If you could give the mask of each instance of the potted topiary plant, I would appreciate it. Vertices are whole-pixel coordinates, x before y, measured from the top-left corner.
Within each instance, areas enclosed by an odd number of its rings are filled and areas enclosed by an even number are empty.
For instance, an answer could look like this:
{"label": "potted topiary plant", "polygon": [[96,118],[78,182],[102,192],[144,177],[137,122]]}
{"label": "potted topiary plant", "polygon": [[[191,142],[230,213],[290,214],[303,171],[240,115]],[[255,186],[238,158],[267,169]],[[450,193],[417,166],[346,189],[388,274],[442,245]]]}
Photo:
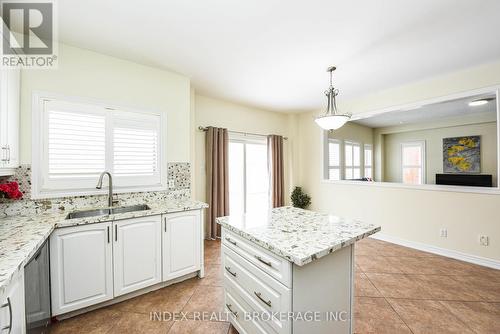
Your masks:
{"label": "potted topiary plant", "polygon": [[303,191],[301,187],[296,186],[292,192],[291,197],[292,205],[295,207],[304,209],[308,207],[310,205],[311,201],[311,197],[305,193]]}

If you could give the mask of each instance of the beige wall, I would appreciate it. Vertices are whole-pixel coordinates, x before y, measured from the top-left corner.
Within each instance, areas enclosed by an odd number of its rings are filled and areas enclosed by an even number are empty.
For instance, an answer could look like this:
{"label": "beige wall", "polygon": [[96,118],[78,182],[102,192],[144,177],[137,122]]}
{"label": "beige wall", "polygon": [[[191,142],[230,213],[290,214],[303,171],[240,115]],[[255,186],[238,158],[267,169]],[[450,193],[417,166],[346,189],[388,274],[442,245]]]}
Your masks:
{"label": "beige wall", "polygon": [[[293,171],[293,166],[292,157],[294,156],[293,145],[294,145],[293,136],[297,126],[293,121],[294,116],[283,113],[279,113],[248,107],[233,103],[204,96],[195,94],[194,98],[195,112],[193,128],[211,126],[224,127],[229,130],[262,134],[277,134],[289,137],[284,143],[285,175],[285,188],[288,190],[292,183]],[[205,133],[196,129],[195,137],[194,180],[194,197],[198,200],[206,200],[205,174]],[[289,197],[287,191],[286,198]]]}
{"label": "beige wall", "polygon": [[40,91],[101,100],[108,103],[130,107],[152,109],[162,111],[167,114],[168,131],[167,136],[167,160],[171,162],[190,162],[190,132],[191,128],[190,117],[190,82],[189,78],[170,72],[107,56],[86,50],[61,44],[59,48],[59,65],[57,69],[45,70],[23,70],[21,76],[21,130],[20,134],[21,144],[21,163],[31,163],[31,125],[32,91]]}
{"label": "beige wall", "polygon": [[[359,218],[365,221],[382,225],[382,233],[400,238],[492,259],[500,260],[500,221],[498,211],[500,195],[480,194],[408,189],[328,183],[321,181],[321,131],[312,119],[320,112],[300,114],[298,122],[299,126],[300,175],[298,180],[312,196],[312,209],[348,217]],[[341,110],[346,110],[356,113],[364,112],[448,95],[484,87],[500,84],[500,62],[385,91],[345,103],[341,106]],[[491,244],[487,247],[478,245],[478,234],[489,235]],[[448,228],[448,238],[439,238],[439,230],[442,226]]]}
{"label": "beige wall", "polygon": [[481,174],[493,174],[493,183],[496,184],[497,180],[497,122],[487,122],[489,123],[472,124],[457,126],[452,126],[430,129],[409,131],[386,134],[384,137],[385,177],[384,181],[389,182],[401,182],[402,177],[401,172],[401,143],[412,141],[425,141],[426,149],[426,184],[435,184],[435,177],[436,173],[443,173],[443,161],[442,142],[443,138],[476,135],[481,135]]}

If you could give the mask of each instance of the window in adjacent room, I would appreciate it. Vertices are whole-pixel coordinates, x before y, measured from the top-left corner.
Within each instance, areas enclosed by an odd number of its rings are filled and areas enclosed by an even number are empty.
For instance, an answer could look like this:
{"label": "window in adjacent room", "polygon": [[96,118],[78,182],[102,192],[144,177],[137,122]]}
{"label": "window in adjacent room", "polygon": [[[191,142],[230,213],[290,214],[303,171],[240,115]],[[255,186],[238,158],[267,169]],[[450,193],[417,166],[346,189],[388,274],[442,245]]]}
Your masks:
{"label": "window in adjacent room", "polygon": [[345,141],[344,147],[345,155],[344,153],[345,169],[344,171],[346,180],[353,179],[361,179],[361,163],[360,165],[361,156],[360,143]]}
{"label": "window in adjacent room", "polygon": [[340,156],[341,148],[341,141],[333,139],[329,139],[328,142],[328,169],[327,167],[328,174],[327,176],[329,180],[341,180],[341,160]]}
{"label": "window in adjacent room", "polygon": [[372,179],[373,177],[373,146],[370,144],[364,144],[364,177]]}
{"label": "window in adjacent room", "polygon": [[401,172],[402,178],[402,182],[406,184],[425,184],[425,141],[415,141],[413,142],[406,142],[401,144],[401,164],[402,168]]}
{"label": "window in adjacent room", "polygon": [[248,212],[261,212],[267,210],[270,206],[269,183],[268,164],[267,141],[266,137],[258,136],[246,136],[231,133],[229,140],[229,196],[230,214],[242,214]]}
{"label": "window in adjacent room", "polygon": [[164,119],[161,113],[111,109],[93,102],[80,101],[76,102],[57,99],[40,97],[38,101],[38,116],[34,115],[33,134],[38,140],[34,142],[33,151],[34,194],[37,198],[96,193],[95,185],[100,173],[106,170],[112,172],[114,184],[116,192],[156,190],[163,189],[162,180],[162,172],[163,158],[161,153]]}

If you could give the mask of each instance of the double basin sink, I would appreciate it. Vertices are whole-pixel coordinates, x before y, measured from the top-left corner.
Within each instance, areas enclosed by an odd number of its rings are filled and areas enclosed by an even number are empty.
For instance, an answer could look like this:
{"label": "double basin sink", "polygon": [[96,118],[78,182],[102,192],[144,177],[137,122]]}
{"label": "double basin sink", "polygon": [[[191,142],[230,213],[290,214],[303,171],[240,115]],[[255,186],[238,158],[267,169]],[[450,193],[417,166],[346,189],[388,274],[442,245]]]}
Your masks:
{"label": "double basin sink", "polygon": [[80,211],[75,211],[68,214],[65,219],[70,219],[90,217],[124,213],[138,211],[150,210],[149,206],[145,204],[140,204],[138,205],[126,206],[120,207],[116,207],[97,209],[84,210]]}

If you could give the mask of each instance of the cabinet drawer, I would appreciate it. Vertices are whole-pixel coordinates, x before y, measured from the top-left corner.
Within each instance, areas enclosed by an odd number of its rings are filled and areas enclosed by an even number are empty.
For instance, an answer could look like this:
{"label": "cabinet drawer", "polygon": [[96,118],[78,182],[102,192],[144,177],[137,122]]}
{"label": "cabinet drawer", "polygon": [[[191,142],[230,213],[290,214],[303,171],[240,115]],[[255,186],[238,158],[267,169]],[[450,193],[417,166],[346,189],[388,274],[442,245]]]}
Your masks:
{"label": "cabinet drawer", "polygon": [[252,311],[248,304],[237,295],[231,288],[225,290],[225,302],[224,309],[228,314],[229,319],[233,325],[237,330],[239,334],[270,334],[268,330],[263,326],[256,321],[251,319],[246,319],[244,314],[250,314]]}
{"label": "cabinet drawer", "polygon": [[[270,314],[275,312],[280,313],[286,313],[291,311],[291,290],[286,287],[225,246],[223,246],[223,254],[224,286],[232,288],[240,297],[246,301],[251,308],[257,312],[262,314],[266,313]],[[282,321],[278,316],[265,322],[269,326],[277,333],[290,333],[290,323]]]}
{"label": "cabinet drawer", "polygon": [[286,286],[291,288],[291,282],[292,264],[288,261],[277,256],[259,246],[258,246],[231,232],[226,229],[222,229],[222,238],[223,244],[240,255],[247,260]]}

